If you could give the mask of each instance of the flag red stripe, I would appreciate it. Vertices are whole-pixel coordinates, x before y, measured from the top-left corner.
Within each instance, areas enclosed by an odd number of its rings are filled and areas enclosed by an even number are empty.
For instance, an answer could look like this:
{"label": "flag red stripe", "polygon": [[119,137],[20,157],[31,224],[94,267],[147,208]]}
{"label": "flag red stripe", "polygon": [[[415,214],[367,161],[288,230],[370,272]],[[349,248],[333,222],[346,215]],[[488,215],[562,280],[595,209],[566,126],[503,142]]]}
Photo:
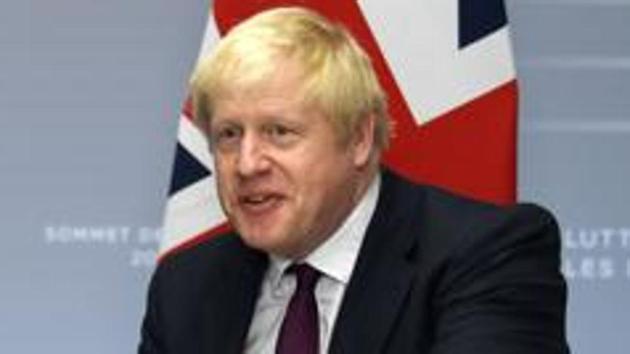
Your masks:
{"label": "flag red stripe", "polygon": [[194,116],[193,113],[192,105],[192,101],[190,97],[188,97],[185,101],[183,106],[182,108],[182,112],[185,117],[192,121]]}
{"label": "flag red stripe", "polygon": [[192,248],[197,245],[202,243],[218,235],[230,232],[232,230],[232,226],[229,223],[225,222],[216,226],[197,235],[189,237],[182,243],[170,249],[158,257],[158,263],[162,262],[167,258],[184,250]]}
{"label": "flag red stripe", "polygon": [[424,125],[398,124],[395,128],[395,138],[385,156],[386,165],[414,181],[438,185],[455,192],[479,199],[502,204],[513,203],[516,197],[516,140],[517,92],[516,79]]}

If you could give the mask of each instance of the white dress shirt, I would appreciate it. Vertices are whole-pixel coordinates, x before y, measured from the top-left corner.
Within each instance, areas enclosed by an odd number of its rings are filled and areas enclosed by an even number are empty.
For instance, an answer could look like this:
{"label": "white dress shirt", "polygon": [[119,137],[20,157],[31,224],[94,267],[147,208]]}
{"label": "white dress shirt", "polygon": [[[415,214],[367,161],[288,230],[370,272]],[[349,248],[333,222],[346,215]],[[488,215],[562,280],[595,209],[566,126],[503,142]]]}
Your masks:
{"label": "white dress shirt", "polygon": [[[339,311],[343,297],[352,273],[369,223],[376,207],[380,186],[380,178],[378,174],[371,183],[366,193],[348,217],[332,236],[306,257],[304,261],[322,273],[315,289],[315,295],[318,307],[319,318],[320,352],[327,354],[335,321]],[[270,254],[270,264],[264,276],[245,345],[245,354],[273,354],[286,309],[296,286],[295,275],[284,273],[293,261]]]}

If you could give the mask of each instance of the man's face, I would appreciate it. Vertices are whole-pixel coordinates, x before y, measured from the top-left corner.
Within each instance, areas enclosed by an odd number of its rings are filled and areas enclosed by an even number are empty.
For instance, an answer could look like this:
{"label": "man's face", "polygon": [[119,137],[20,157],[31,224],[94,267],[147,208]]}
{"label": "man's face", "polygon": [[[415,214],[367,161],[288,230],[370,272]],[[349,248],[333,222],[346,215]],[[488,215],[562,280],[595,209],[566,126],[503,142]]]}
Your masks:
{"label": "man's face", "polygon": [[216,102],[210,129],[210,136],[214,155],[220,201],[230,221],[248,246],[293,258],[303,257],[330,236],[350,212],[357,201],[356,191],[360,173],[367,163],[371,141],[341,143],[330,121],[320,111],[306,108],[297,96],[300,85],[297,66],[287,61],[272,79],[262,85],[254,92],[232,92]]}

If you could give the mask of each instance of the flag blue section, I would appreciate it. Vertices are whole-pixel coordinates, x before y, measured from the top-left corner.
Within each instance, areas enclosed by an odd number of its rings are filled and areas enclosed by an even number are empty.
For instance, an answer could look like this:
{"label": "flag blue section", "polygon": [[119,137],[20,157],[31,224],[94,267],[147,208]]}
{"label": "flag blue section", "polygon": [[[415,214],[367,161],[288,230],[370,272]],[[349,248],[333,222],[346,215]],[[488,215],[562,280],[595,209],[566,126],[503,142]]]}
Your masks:
{"label": "flag blue section", "polygon": [[209,170],[203,165],[178,142],[176,149],[176,151],[173,172],[169,192],[169,196],[205,177],[211,175],[211,171]]}
{"label": "flag blue section", "polygon": [[501,28],[507,24],[507,18],[503,0],[459,0],[459,47],[463,48]]}

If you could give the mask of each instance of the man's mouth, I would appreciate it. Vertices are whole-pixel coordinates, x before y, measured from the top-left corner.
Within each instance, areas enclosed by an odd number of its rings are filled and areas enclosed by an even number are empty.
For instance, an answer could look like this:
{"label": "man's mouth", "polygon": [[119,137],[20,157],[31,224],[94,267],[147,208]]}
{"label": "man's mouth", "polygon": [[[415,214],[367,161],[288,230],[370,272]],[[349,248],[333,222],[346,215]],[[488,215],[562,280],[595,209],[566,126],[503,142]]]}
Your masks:
{"label": "man's mouth", "polygon": [[241,209],[247,213],[252,214],[263,214],[272,211],[281,205],[281,204],[284,199],[282,195],[275,193],[254,193],[253,194],[241,195],[238,199]]}

